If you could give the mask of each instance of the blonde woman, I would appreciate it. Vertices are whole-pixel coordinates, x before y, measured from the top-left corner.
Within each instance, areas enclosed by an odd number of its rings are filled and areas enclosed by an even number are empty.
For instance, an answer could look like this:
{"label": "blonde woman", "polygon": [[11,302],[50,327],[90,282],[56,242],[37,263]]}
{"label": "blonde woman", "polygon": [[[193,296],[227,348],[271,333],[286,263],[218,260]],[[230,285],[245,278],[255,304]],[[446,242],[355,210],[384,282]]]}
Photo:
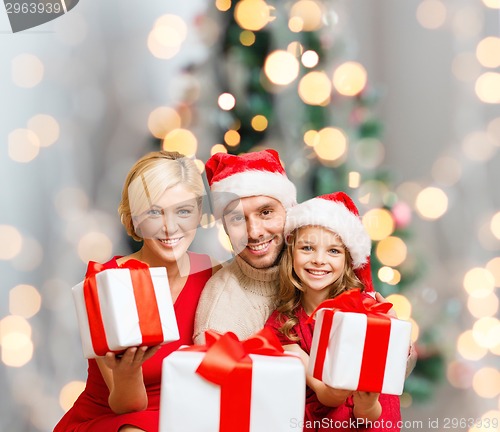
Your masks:
{"label": "blonde woman", "polygon": [[193,161],[176,152],[151,152],[136,162],[128,174],[123,189],[121,202],[118,210],[123,224],[129,236],[143,243],[139,251],[127,256],[113,258],[108,264],[117,266],[131,259],[139,260],[153,267],[166,267],[172,298],[179,328],[180,340],[157,347],[134,347],[127,349],[121,357],[109,352],[105,357],[89,360],[87,386],[73,406],[55,427],[54,432],[88,431],[124,432],[141,431],[153,432],[158,430],[161,367],[163,359],[181,345],[192,344],[194,317],[199,298],[206,282],[218,268],[213,264],[208,256],[188,252],[201,218],[201,207],[204,188],[200,174]]}

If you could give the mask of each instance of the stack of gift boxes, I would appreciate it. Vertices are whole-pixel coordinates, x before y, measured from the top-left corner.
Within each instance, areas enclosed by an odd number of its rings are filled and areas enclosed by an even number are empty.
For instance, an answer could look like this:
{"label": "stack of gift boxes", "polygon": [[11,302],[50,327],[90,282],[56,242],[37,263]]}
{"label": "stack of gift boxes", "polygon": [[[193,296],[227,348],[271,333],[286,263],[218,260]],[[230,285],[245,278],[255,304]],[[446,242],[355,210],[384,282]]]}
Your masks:
{"label": "stack of gift boxes", "polygon": [[[232,332],[222,335],[206,332],[207,345],[183,347],[166,357],[163,363],[160,411],[160,431],[239,431],[260,432],[264,430],[289,431],[303,419],[305,402],[305,371],[301,360],[293,354],[284,352],[275,336],[270,332],[264,330],[242,342]],[[131,260],[124,267],[107,269],[96,263],[90,263],[85,281],[72,288],[81,335],[83,351],[86,358],[102,357],[108,351],[119,353],[132,346],[151,346],[178,340],[179,336],[165,268],[150,268],[139,262]],[[327,304],[316,312],[316,321],[308,373],[335,388],[401,394],[410,339],[410,323],[393,318],[373,308],[344,311]],[[196,406],[196,415],[191,414]]]}

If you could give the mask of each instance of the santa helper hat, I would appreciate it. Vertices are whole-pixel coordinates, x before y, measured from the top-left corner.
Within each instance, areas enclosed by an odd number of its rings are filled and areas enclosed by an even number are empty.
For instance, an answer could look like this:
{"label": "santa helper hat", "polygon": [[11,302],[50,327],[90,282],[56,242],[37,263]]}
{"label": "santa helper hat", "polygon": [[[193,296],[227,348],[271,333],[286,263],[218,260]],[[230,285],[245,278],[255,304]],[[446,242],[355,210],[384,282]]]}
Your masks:
{"label": "santa helper hat", "polygon": [[292,182],[288,179],[277,152],[271,149],[238,155],[232,155],[225,153],[216,153],[207,161],[205,166],[207,178],[212,192],[212,198],[214,206],[214,215],[216,219],[220,219],[226,206],[236,199],[260,195],[272,197],[279,201],[287,209],[296,204],[296,189]]}
{"label": "santa helper hat", "polygon": [[354,271],[359,280],[364,284],[366,292],[373,292],[374,290],[371,274],[370,256],[371,240],[360,219],[358,210],[351,198],[343,192],[335,192],[314,198],[297,205],[288,211],[285,227],[285,237],[296,229],[305,226],[320,226],[332,231],[338,235],[348,250],[352,258]]}

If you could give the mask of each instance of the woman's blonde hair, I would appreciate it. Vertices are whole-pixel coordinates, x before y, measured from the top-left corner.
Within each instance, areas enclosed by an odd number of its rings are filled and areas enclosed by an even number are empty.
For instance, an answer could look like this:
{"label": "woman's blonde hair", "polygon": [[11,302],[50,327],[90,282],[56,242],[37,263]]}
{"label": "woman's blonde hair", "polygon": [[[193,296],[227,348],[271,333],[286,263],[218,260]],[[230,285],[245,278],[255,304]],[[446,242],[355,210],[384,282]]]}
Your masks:
{"label": "woman's blonde hair", "polygon": [[181,183],[191,189],[197,198],[199,208],[201,209],[202,200],[205,190],[200,173],[194,162],[185,156],[177,152],[158,151],[147,154],[137,161],[130,170],[124,183],[121,200],[118,210],[121,221],[130,237],[138,241],[143,239],[136,234],[133,220],[134,216],[138,216],[148,210],[155,201],[168,189]]}
{"label": "woman's blonde hair", "polygon": [[[296,313],[297,309],[301,304],[304,290],[302,284],[293,267],[293,252],[299,230],[304,227],[299,227],[290,234],[287,238],[287,244],[279,265],[279,275],[280,285],[278,298],[279,302],[277,309],[280,313],[280,318],[283,324],[280,330],[286,337],[293,341],[299,340],[298,336],[292,333],[293,327],[299,322]],[[357,288],[364,290],[364,285],[355,275],[352,264],[352,258],[347,248],[344,245],[345,251],[345,257],[344,270],[341,276],[329,287],[328,298],[333,298],[337,296],[348,289]]]}

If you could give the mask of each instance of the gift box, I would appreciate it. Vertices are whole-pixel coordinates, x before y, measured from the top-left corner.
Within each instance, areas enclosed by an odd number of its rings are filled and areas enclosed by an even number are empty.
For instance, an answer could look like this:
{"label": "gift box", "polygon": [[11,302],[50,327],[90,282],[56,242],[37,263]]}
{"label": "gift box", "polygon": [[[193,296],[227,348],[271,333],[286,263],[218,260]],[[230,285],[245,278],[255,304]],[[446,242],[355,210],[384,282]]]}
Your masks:
{"label": "gift box", "polygon": [[137,260],[129,260],[118,268],[108,268],[104,265],[90,261],[85,280],[72,288],[83,348],[85,358],[93,358],[105,355],[106,352],[111,351],[119,353],[132,346],[151,346],[178,340],[179,334],[166,271],[164,267],[152,268]]}
{"label": "gift box", "polygon": [[[296,431],[297,425],[302,423],[304,417],[305,397],[305,372],[303,364],[298,356],[285,354],[274,334],[266,329],[256,335],[257,344],[254,337],[240,343],[232,333],[216,336],[215,340],[206,332],[207,345],[182,348],[168,356],[163,363],[160,408],[160,432],[254,432],[271,431],[275,432]],[[267,340],[261,345],[259,341],[262,336],[276,339],[273,348],[269,348]]]}
{"label": "gift box", "polygon": [[315,312],[316,319],[308,369],[308,373],[332,387],[337,389],[354,390],[399,395],[403,392],[407,359],[411,340],[411,323],[394,318],[386,313],[393,305],[389,303],[378,303],[367,296],[363,297],[359,290],[350,290],[336,298],[325,302]]}

